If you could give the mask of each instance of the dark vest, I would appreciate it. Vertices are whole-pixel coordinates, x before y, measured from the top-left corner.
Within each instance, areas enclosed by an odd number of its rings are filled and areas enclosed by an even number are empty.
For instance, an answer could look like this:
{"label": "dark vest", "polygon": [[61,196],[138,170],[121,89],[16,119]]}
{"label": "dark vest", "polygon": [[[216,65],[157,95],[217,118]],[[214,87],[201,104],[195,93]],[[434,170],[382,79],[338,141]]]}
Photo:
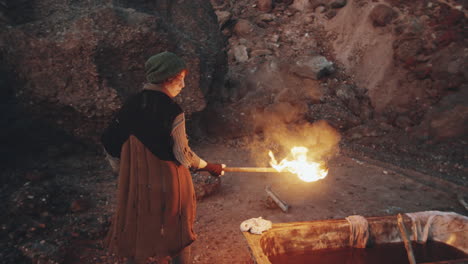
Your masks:
{"label": "dark vest", "polygon": [[114,157],[120,157],[121,149],[126,140],[132,135],[136,136],[158,159],[176,161],[172,150],[173,142],[171,135],[172,127],[175,117],[184,112],[179,105],[163,92],[148,90],[143,90],[129,98],[125,103],[104,132],[101,138],[104,147],[109,154]]}

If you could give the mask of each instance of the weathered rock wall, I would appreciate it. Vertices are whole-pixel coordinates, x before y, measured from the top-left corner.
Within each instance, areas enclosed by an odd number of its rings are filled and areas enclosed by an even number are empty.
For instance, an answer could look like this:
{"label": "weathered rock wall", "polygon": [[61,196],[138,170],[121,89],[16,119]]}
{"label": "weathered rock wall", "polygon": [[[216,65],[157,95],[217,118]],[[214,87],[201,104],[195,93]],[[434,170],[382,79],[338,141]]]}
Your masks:
{"label": "weathered rock wall", "polygon": [[[463,32],[467,22],[462,6],[448,1],[423,1],[411,2],[394,0],[382,1],[366,1],[350,0],[345,7],[340,10],[335,17],[324,24],[326,29],[332,37],[335,57],[357,84],[368,91],[368,95],[377,113],[385,116],[390,124],[415,132],[415,135],[424,138],[447,138],[465,136],[467,129],[466,124],[468,120],[465,116],[457,122],[452,121],[454,115],[466,112],[467,101],[445,99],[464,95],[465,84],[468,79],[466,43]],[[431,122],[437,112],[437,121]]]}
{"label": "weathered rock wall", "polygon": [[151,55],[166,50],[173,51],[181,56],[187,61],[189,72],[186,82],[187,86],[178,99],[188,113],[202,110],[206,106],[208,95],[222,83],[226,67],[222,36],[219,32],[216,17],[209,2],[205,1],[185,1],[177,4],[169,1],[87,1],[82,3],[74,1],[41,0],[43,1],[5,1],[1,8],[3,28],[0,32],[0,51],[3,57],[2,66],[14,77],[8,86],[14,86],[15,95],[22,105],[27,105],[33,115],[53,122],[75,135],[84,138],[97,138],[110,117],[119,107],[126,97],[139,90],[145,80],[144,71],[144,62]]}

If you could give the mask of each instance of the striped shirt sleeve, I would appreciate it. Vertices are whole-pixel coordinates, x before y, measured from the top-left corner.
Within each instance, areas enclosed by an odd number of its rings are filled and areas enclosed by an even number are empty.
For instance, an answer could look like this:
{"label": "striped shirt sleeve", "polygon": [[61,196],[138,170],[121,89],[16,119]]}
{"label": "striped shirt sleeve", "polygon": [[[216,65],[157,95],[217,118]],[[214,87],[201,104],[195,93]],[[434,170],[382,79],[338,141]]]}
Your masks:
{"label": "striped shirt sleeve", "polygon": [[176,117],[173,123],[172,128],[171,136],[172,136],[174,142],[173,151],[175,158],[184,166],[188,168],[199,168],[200,161],[200,157],[195,154],[190,148],[188,144],[188,141],[186,133],[185,120],[184,113],[182,113]]}

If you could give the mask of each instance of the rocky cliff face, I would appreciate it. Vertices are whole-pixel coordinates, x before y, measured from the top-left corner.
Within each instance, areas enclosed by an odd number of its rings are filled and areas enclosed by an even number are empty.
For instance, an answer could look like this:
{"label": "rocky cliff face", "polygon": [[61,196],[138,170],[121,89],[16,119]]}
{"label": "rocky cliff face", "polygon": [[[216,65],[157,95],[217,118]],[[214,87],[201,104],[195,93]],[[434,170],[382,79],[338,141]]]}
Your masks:
{"label": "rocky cliff face", "polygon": [[[421,1],[413,2],[393,0],[370,1],[364,0],[306,0],[284,1],[277,0],[201,1],[153,1],[105,0],[88,2],[47,0],[37,1],[4,1],[0,3],[2,74],[9,76],[6,84],[22,105],[27,105],[38,117],[44,117],[80,137],[92,138],[97,136],[109,118],[119,107],[123,99],[140,88],[144,80],[143,63],[152,54],[165,50],[175,51],[188,61],[190,73],[187,79],[187,87],[178,99],[189,114],[205,108],[207,96],[214,95],[217,103],[199,117],[212,135],[235,137],[261,130],[269,116],[288,124],[306,120],[310,122],[324,119],[343,132],[353,129],[354,137],[361,125],[380,124],[378,129],[402,129],[422,138],[444,139],[463,136],[466,129],[466,101],[451,100],[463,96],[467,77],[465,29],[467,20],[464,1]],[[463,117],[458,122],[452,119],[455,115]]]}
{"label": "rocky cliff face", "polygon": [[166,50],[173,51],[185,59],[189,67],[189,75],[186,81],[187,87],[178,99],[189,113],[202,110],[211,91],[221,84],[225,70],[225,56],[223,50],[223,40],[219,32],[216,17],[209,2],[205,1],[180,1],[176,4],[169,1],[65,1],[43,0],[39,1],[2,1],[1,12],[2,29],[0,33],[0,51],[2,58],[2,68],[11,80],[4,86],[13,90],[19,104],[27,106],[33,116],[51,121],[75,135],[82,138],[97,138],[110,117],[128,95],[139,90],[145,80],[143,66],[146,59],[153,54]]}
{"label": "rocky cliff face", "polygon": [[[226,85],[220,92],[220,97],[233,104],[234,111],[218,110],[222,125],[212,131],[221,135],[232,134],[228,131],[243,131],[252,126],[245,126],[246,117],[252,117],[253,127],[272,116],[277,117],[286,114],[285,124],[289,124],[304,118],[310,121],[324,119],[346,134],[351,128],[353,137],[381,136],[390,130],[401,130],[421,139],[444,139],[465,137],[468,127],[465,113],[467,100],[453,100],[464,97],[468,73],[466,45],[464,29],[467,23],[466,14],[466,1],[445,1],[351,0],[347,1],[329,0],[297,0],[293,1],[247,0],[233,2],[213,0],[223,33],[228,37],[229,70]],[[370,125],[374,132],[355,133],[369,129]],[[317,68],[327,69],[318,74]],[[328,71],[326,63],[333,65]],[[285,102],[292,106],[285,108]],[[211,114],[206,119],[214,119]]]}

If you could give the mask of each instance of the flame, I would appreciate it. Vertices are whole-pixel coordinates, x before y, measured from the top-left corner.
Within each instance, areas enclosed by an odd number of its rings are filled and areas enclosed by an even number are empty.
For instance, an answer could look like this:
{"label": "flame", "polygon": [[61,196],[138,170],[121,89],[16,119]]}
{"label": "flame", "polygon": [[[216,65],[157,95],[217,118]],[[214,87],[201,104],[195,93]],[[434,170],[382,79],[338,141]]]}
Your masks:
{"label": "flame", "polygon": [[293,160],[289,160],[285,158],[278,163],[276,160],[272,151],[268,153],[271,159],[269,164],[274,168],[279,171],[288,171],[295,174],[302,180],[306,182],[311,182],[316,181],[322,179],[326,177],[328,173],[328,169],[324,163],[308,161],[307,158],[307,153],[309,150],[305,147],[293,147],[291,150]]}

